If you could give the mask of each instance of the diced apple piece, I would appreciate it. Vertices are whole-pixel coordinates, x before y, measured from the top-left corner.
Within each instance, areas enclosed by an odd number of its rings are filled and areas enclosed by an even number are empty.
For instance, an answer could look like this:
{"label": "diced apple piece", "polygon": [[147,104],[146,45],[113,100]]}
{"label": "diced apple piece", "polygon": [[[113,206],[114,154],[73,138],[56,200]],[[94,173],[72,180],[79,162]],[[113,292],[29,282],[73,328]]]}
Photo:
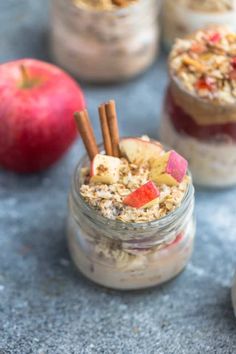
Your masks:
{"label": "diced apple piece", "polygon": [[166,153],[161,156],[153,163],[151,167],[150,178],[152,180],[158,184],[165,184],[171,186],[178,185],[184,178],[186,174],[188,164],[186,160],[180,155],[176,152],[172,150]]}
{"label": "diced apple piece", "polygon": [[143,162],[155,160],[163,152],[163,148],[161,144],[157,142],[147,141],[143,140],[140,138],[125,138],[120,141],[120,142],[119,146],[121,154],[125,157],[132,163],[134,163],[139,164]]}
{"label": "diced apple piece", "polygon": [[149,181],[143,185],[130,194],[124,199],[123,203],[134,208],[147,208],[152,206],[157,203],[158,203],[159,199],[160,193],[158,189],[155,184],[151,181]]}
{"label": "diced apple piece", "polygon": [[91,164],[91,180],[93,183],[97,183],[112,184],[117,183],[119,179],[120,160],[121,159],[110,156],[105,155],[97,154],[94,158]]}

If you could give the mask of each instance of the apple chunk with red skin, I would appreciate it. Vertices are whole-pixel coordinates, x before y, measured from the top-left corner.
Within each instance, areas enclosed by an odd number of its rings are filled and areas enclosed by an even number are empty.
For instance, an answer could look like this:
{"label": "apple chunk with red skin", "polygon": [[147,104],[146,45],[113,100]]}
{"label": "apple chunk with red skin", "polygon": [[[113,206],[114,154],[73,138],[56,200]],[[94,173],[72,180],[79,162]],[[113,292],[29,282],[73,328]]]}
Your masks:
{"label": "apple chunk with red skin", "polygon": [[119,179],[120,163],[120,159],[115,157],[99,154],[97,154],[94,158],[91,164],[91,173],[90,171],[91,178],[91,182],[96,183],[112,184],[117,183]]}
{"label": "apple chunk with red skin", "polygon": [[150,174],[150,179],[151,179],[158,184],[165,184],[171,186],[177,185],[182,182],[186,174],[188,165],[187,161],[183,157],[173,150],[168,152],[167,152],[161,156],[152,164]]}
{"label": "apple chunk with red skin", "polygon": [[140,138],[125,138],[120,141],[119,146],[122,156],[124,156],[132,163],[140,164],[140,163],[149,161],[154,160],[163,152],[163,148],[161,144],[157,142],[147,141]]}
{"label": "apple chunk with red skin", "polygon": [[159,202],[159,199],[160,193],[158,189],[155,184],[151,181],[149,181],[134,191],[126,197],[123,201],[124,204],[131,207],[136,208],[147,208],[152,206]]}
{"label": "apple chunk with red skin", "polygon": [[36,172],[48,167],[59,159],[67,150],[77,136],[77,132],[76,125],[73,118],[73,113],[77,110],[81,110],[85,108],[85,102],[83,94],[77,83],[68,75],[63,71],[55,66],[48,63],[32,59],[23,59],[15,61],[0,64],[0,165],[6,168],[17,172],[26,173]]}

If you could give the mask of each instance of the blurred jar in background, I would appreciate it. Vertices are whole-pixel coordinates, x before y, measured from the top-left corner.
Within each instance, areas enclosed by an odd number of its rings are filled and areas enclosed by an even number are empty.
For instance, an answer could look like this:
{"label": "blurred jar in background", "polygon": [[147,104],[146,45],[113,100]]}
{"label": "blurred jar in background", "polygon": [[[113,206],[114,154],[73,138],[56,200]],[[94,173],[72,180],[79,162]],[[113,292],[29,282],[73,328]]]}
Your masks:
{"label": "blurred jar in background", "polygon": [[58,0],[52,0],[51,45],[52,54],[56,62],[77,77],[90,81],[97,82],[108,82],[121,81],[130,78],[139,74],[149,67],[153,62],[157,53],[159,38],[158,17],[160,5],[160,0]]}
{"label": "blurred jar in background", "polygon": [[236,185],[236,33],[231,32],[226,26],[214,26],[196,32],[190,37],[177,40],[170,54],[169,61],[169,70],[170,80],[165,99],[160,129],[160,135],[161,141],[175,149],[188,160],[194,183],[202,186],[213,187],[225,187]]}
{"label": "blurred jar in background", "polygon": [[232,30],[236,31],[236,0],[165,0],[163,6],[163,40],[167,49],[169,50],[175,38],[180,38],[200,28],[213,24],[226,24],[231,27]]}

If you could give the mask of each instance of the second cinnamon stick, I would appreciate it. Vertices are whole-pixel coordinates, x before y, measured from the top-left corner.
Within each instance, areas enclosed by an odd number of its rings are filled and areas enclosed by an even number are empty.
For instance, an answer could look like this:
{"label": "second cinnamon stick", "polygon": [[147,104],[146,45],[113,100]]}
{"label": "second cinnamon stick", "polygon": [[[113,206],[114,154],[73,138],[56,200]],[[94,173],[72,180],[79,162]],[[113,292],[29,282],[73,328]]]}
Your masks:
{"label": "second cinnamon stick", "polygon": [[116,111],[115,102],[114,100],[110,100],[109,102],[105,104],[106,113],[109,130],[111,139],[112,147],[112,155],[115,157],[119,157],[120,154],[119,149],[119,131],[117,117]]}
{"label": "second cinnamon stick", "polygon": [[103,137],[104,146],[106,154],[112,156],[113,151],[112,150],[112,146],[111,139],[108,122],[106,113],[105,104],[103,104],[98,107],[100,121],[101,129]]}

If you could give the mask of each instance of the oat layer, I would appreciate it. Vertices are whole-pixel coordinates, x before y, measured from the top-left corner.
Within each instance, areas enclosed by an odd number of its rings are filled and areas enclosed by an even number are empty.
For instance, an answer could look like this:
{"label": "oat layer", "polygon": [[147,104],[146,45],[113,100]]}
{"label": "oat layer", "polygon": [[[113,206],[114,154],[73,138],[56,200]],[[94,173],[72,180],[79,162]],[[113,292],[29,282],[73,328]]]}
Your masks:
{"label": "oat layer", "polygon": [[227,27],[217,26],[196,32],[191,38],[181,39],[177,40],[170,55],[169,65],[171,74],[183,87],[187,91],[192,94],[196,94],[199,98],[221,104],[236,104],[236,34],[230,31]]}
{"label": "oat layer", "polygon": [[121,161],[120,178],[118,183],[110,185],[102,184],[83,184],[80,190],[81,194],[89,205],[97,210],[102,215],[110,219],[123,221],[124,222],[147,222],[159,219],[175,209],[180,205],[186,191],[189,180],[187,176],[178,186],[170,187],[166,185],[159,185],[160,195],[159,202],[148,209],[138,209],[127,206],[123,204],[123,199],[129,194],[149,180],[150,167],[148,163],[138,166],[130,163],[123,157]]}

